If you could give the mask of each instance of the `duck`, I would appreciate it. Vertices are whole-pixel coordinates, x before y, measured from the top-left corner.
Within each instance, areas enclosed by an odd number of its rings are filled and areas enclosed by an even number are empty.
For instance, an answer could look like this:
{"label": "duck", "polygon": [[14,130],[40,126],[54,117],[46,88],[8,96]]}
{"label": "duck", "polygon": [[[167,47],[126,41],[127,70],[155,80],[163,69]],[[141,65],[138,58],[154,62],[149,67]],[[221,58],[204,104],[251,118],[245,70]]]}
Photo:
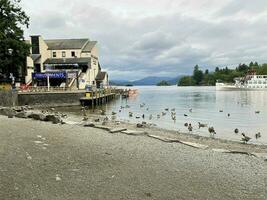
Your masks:
{"label": "duck", "polygon": [[259,114],[260,113],[259,109],[258,111],[255,111],[255,114]]}
{"label": "duck", "polygon": [[209,125],[198,122],[199,126],[199,128],[203,127],[203,128],[208,126]]}
{"label": "duck", "polygon": [[208,129],[209,133],[214,134],[216,134],[214,127],[209,127]]}
{"label": "duck", "polygon": [[129,117],[133,117],[133,113],[131,112],[129,112]]}
{"label": "duck", "polygon": [[237,127],[235,130],[234,128],[234,133],[238,134],[239,133],[239,129]]}
{"label": "duck", "polygon": [[188,117],[188,115],[186,114],[183,115],[186,117]]}
{"label": "duck", "polygon": [[245,143],[247,143],[251,138],[247,136],[243,133],[241,134],[243,137],[241,140]]}
{"label": "duck", "polygon": [[188,128],[189,132],[192,132],[193,128],[191,124],[192,123],[189,123]]}
{"label": "duck", "polygon": [[184,126],[187,127],[188,127],[188,123],[184,123]]}
{"label": "duck", "polygon": [[165,111],[169,111],[169,108],[165,108]]}
{"label": "duck", "polygon": [[259,132],[255,134],[255,138],[257,139],[261,137],[261,133]]}

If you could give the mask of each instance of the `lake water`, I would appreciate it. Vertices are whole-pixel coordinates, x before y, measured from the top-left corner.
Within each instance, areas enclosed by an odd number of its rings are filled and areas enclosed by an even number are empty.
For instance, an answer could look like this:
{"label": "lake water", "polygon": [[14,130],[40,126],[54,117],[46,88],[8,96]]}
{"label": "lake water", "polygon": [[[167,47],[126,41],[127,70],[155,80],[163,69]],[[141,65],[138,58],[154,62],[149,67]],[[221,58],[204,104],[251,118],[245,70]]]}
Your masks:
{"label": "lake water", "polygon": [[[261,144],[267,144],[267,91],[216,91],[214,87],[182,87],[172,86],[168,87],[146,86],[134,87],[130,89],[138,89],[138,95],[125,99],[116,100],[106,106],[107,114],[111,115],[112,110],[117,113],[117,119],[132,122],[140,122],[144,121],[155,124],[159,127],[171,130],[175,130],[188,133],[188,129],[183,125],[186,123],[191,123],[193,127],[193,134],[210,137],[207,128],[198,128],[198,122],[204,123],[215,128],[216,133],[215,137],[232,140],[240,141],[241,137],[241,132],[252,138],[251,142]],[[170,111],[163,117],[161,113],[166,108],[175,108],[176,112],[176,121],[172,120]],[[255,134],[261,131],[261,138],[255,140]],[[239,134],[234,133],[235,128],[239,128]],[[124,108],[128,104],[130,108],[119,109],[123,106]],[[129,117],[129,112],[133,112],[133,117]],[[139,106],[145,102],[144,108]],[[161,114],[160,119],[157,118],[157,114]],[[150,113],[154,118],[149,119]],[[259,110],[259,114],[254,113]],[[146,116],[142,119],[142,114]],[[192,112],[188,111],[192,108]],[[188,115],[186,118],[184,114]],[[141,117],[138,119],[135,117]]]}

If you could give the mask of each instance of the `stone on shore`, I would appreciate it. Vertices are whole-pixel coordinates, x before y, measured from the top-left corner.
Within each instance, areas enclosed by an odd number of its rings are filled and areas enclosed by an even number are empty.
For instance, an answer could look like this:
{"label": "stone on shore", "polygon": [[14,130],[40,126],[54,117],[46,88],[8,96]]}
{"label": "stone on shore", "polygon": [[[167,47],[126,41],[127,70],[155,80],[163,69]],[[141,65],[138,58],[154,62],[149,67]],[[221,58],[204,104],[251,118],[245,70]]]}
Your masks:
{"label": "stone on shore", "polygon": [[45,121],[49,121],[53,123],[53,124],[57,124],[61,123],[61,120],[59,116],[53,115],[46,115],[45,120]]}
{"label": "stone on shore", "polygon": [[26,112],[20,112],[16,114],[15,117],[20,118],[28,118],[28,117],[30,114]]}
{"label": "stone on shore", "polygon": [[44,114],[40,113],[32,113],[27,117],[30,118],[31,118],[35,120],[45,121],[46,117]]}
{"label": "stone on shore", "polygon": [[126,130],[124,131],[121,132],[128,135],[140,136],[138,135],[142,136],[140,135],[146,135],[148,134],[144,131],[129,130]]}
{"label": "stone on shore", "polygon": [[112,133],[116,133],[128,130],[125,128],[115,128],[113,129],[112,129],[108,132]]}
{"label": "stone on shore", "polygon": [[16,115],[16,111],[11,108],[7,108],[3,107],[5,108],[0,108],[0,115],[8,116],[8,117],[12,116],[12,117]]}

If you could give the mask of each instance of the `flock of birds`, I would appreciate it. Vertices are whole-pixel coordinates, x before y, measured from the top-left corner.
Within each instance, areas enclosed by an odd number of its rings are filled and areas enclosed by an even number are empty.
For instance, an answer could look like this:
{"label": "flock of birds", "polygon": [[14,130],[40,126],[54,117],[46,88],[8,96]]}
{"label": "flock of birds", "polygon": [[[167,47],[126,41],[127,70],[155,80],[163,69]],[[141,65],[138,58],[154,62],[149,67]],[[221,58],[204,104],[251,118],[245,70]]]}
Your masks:
{"label": "flock of birds", "polygon": [[[161,113],[156,114],[156,117],[158,119],[168,114],[170,114],[172,120],[175,121],[176,121],[176,109],[174,108],[165,108],[165,109],[160,112]],[[206,128],[210,135],[210,137],[214,137],[214,136],[216,133],[215,128],[212,126],[208,126],[208,124],[203,124],[205,123],[198,122],[198,129],[202,128]],[[248,136],[244,133],[242,131],[241,136],[241,141],[245,143],[249,142],[252,138]],[[134,113],[130,111],[129,113],[129,117],[131,118],[135,116],[136,119],[141,119],[139,118],[145,119],[145,114],[137,115],[139,114],[134,115]],[[184,122],[184,126],[188,129],[189,133],[192,133],[194,128],[193,127],[191,123],[186,122],[185,124]],[[149,111],[149,107],[144,103],[140,103],[140,108],[144,110]],[[125,106],[121,106],[119,110],[119,112],[123,112],[121,111],[126,108],[130,108],[129,104]],[[259,132],[255,134],[255,138],[258,139],[261,137],[261,133]],[[234,131],[235,134],[239,134],[239,132],[240,132],[238,128],[235,128]],[[150,113],[148,119],[151,120],[152,120],[154,116],[151,114]],[[193,109],[191,108],[188,110],[190,114],[191,113],[193,112]],[[185,113],[186,114],[183,114],[184,117],[188,117],[190,115]],[[117,113],[113,111],[112,114],[114,117]],[[255,114],[259,114],[261,112],[259,111],[255,111]],[[227,116],[229,117],[232,115],[229,113],[227,113]],[[219,112],[224,112],[223,110],[219,110]]]}

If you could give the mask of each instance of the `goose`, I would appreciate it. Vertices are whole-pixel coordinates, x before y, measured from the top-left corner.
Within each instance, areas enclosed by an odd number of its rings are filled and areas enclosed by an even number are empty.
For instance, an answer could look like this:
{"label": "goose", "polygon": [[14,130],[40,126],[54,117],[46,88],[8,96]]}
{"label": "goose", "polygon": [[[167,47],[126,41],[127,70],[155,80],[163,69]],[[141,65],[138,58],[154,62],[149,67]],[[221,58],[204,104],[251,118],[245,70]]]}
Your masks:
{"label": "goose", "polygon": [[203,127],[203,128],[208,126],[209,125],[198,122],[199,126],[199,128]]}
{"label": "goose", "polygon": [[255,134],[255,138],[257,139],[261,137],[261,133],[259,132]]}
{"label": "goose", "polygon": [[241,140],[245,143],[247,143],[251,138],[247,136],[243,133],[241,134],[243,137]]}
{"label": "goose", "polygon": [[234,131],[234,133],[238,134],[239,133],[239,129],[237,127]]}
{"label": "goose", "polygon": [[191,124],[192,123],[189,123],[188,128],[189,132],[192,132],[193,128]]}
{"label": "goose", "polygon": [[214,127],[209,127],[208,129],[209,133],[214,134],[216,134]]}

